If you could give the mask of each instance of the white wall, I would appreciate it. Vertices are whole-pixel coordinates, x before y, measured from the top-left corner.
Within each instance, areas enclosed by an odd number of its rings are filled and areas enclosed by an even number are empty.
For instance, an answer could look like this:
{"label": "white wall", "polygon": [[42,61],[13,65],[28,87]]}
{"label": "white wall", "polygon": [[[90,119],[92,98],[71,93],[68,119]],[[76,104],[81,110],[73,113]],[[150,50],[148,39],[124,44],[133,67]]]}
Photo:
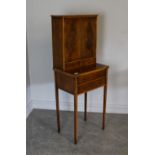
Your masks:
{"label": "white wall", "polygon": [[[52,50],[51,39],[51,27],[50,14],[99,14],[98,23],[98,27],[97,62],[106,64],[110,65],[109,76],[109,84],[107,106],[107,111],[112,112],[127,113],[128,103],[128,45],[128,4],[127,0],[60,0],[27,0],[27,28],[28,48],[28,52],[31,89],[31,96],[32,102],[34,107],[39,108],[49,108],[55,109],[55,99],[54,86],[52,66],[52,55],[51,48]],[[88,93],[88,110],[93,111],[102,112],[102,90],[101,88]],[[60,91],[60,108],[66,110],[73,110],[73,97],[67,93]],[[79,98],[79,110],[83,110],[83,94]]]}

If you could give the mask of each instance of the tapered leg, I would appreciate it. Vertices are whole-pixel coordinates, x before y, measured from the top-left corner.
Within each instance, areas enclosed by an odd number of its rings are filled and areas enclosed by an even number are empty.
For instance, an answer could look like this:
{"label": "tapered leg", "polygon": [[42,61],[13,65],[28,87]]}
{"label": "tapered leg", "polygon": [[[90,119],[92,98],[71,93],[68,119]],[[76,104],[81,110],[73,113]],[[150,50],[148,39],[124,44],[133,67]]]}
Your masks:
{"label": "tapered leg", "polygon": [[103,103],[103,112],[102,125],[102,129],[106,128],[105,127],[105,121],[106,109],[106,105],[107,91],[107,85],[104,86],[104,90]]}
{"label": "tapered leg", "polygon": [[77,103],[77,99],[78,97],[76,93],[74,96],[74,144],[77,144],[77,138],[78,140],[77,136],[78,137],[77,133],[78,123],[78,113],[77,109],[78,111],[77,106],[78,106]]}
{"label": "tapered leg", "polygon": [[57,121],[58,133],[60,133],[60,119],[59,106],[59,91],[58,93],[59,89],[58,91],[57,85],[55,89],[56,99],[56,109],[57,117]]}
{"label": "tapered leg", "polygon": [[84,95],[84,119],[86,122],[87,118],[87,91]]}

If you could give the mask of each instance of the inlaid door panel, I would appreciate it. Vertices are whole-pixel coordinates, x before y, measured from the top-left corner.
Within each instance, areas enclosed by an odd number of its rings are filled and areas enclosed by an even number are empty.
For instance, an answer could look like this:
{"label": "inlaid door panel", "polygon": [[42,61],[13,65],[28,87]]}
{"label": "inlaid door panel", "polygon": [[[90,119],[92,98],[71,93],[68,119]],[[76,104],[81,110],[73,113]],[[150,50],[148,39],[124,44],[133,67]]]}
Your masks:
{"label": "inlaid door panel", "polygon": [[81,58],[86,58],[95,57],[96,45],[96,17],[87,18],[87,17],[85,18],[81,18],[81,32],[82,30],[81,35],[81,54],[80,52]]}
{"label": "inlaid door panel", "polygon": [[64,18],[64,45],[65,61],[66,63],[69,62],[75,61],[79,59],[80,57],[80,37],[81,39],[80,34],[80,19],[78,18]]}

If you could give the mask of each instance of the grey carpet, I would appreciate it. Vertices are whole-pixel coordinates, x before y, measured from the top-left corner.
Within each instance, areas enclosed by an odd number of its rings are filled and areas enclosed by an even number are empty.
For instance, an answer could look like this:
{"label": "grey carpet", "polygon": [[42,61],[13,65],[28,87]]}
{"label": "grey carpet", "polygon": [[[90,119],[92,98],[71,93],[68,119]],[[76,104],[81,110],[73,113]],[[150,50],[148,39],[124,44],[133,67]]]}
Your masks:
{"label": "grey carpet", "polygon": [[34,110],[27,119],[27,128],[26,130],[27,134],[26,138],[27,140],[26,145],[27,143],[27,155],[127,155],[128,153],[128,115],[120,114],[107,114],[106,121],[106,126],[105,130],[101,130],[101,124],[102,120],[101,118],[101,114],[97,113],[88,113],[88,121],[84,123],[83,117],[83,113],[79,112],[78,119],[78,144],[74,145],[73,140],[73,128],[74,124],[73,120],[73,112],[67,112],[61,111],[61,132],[59,135],[57,131],[56,116],[55,111],[49,110]]}

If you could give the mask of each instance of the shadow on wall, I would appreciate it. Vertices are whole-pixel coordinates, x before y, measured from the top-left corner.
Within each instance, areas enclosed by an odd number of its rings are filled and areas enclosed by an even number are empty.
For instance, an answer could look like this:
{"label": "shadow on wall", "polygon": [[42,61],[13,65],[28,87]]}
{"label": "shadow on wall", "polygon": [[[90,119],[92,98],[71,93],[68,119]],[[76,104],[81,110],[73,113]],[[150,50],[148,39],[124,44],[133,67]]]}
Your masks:
{"label": "shadow on wall", "polygon": [[117,89],[120,88],[128,87],[128,70],[122,70],[124,71],[112,72],[109,76],[110,88],[111,86],[115,89],[116,87]]}
{"label": "shadow on wall", "polygon": [[105,25],[107,24],[103,24],[106,22],[106,17],[105,19],[106,16],[104,12],[100,13],[98,13],[97,29],[97,47],[96,51],[97,49],[96,55],[99,55],[102,59],[104,55],[104,53],[105,49],[104,51],[105,34],[106,30],[105,32]]}
{"label": "shadow on wall", "polygon": [[30,84],[30,78],[29,75],[30,77],[29,72],[29,66],[28,55],[27,46],[27,42],[26,45],[26,89]]}
{"label": "shadow on wall", "polygon": [[27,44],[26,45],[26,104],[28,104],[30,100],[31,95],[30,88],[30,81],[29,68],[29,62],[28,57]]}

